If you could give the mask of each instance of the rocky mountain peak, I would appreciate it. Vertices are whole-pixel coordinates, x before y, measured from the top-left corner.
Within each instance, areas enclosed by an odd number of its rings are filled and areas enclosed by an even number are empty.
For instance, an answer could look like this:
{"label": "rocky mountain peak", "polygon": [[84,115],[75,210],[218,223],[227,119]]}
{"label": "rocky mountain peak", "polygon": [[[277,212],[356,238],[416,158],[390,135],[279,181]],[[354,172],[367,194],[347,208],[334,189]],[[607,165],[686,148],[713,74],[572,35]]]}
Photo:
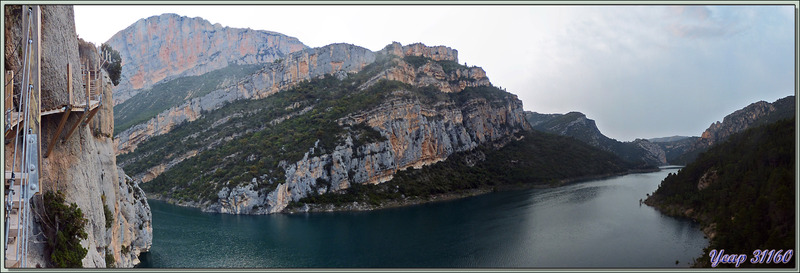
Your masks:
{"label": "rocky mountain peak", "polygon": [[114,35],[107,43],[119,52],[122,59],[121,83],[114,88],[115,105],[121,103],[144,89],[148,88],[161,81],[181,76],[190,76],[202,74],[225,67],[231,63],[240,64],[251,64],[270,63],[278,59],[285,58],[288,54],[309,48],[296,38],[269,31],[223,27],[201,18],[193,18],[171,14],[164,14],[139,20],[130,26]]}
{"label": "rocky mountain peak", "polygon": [[367,88],[382,79],[399,81],[419,87],[428,86],[433,86],[445,93],[457,93],[468,87],[490,86],[491,83],[482,68],[475,66],[469,67],[458,63],[457,50],[443,46],[429,46],[419,43],[404,46],[396,41],[376,53],[390,60],[389,65],[385,65],[382,72],[377,74],[361,86],[361,89]]}
{"label": "rocky mountain peak", "polygon": [[427,46],[421,43],[416,43],[404,46],[396,41],[391,44],[386,46],[381,52],[401,57],[410,56],[426,57],[436,61],[451,61],[458,62],[458,51],[449,47],[443,46]]}

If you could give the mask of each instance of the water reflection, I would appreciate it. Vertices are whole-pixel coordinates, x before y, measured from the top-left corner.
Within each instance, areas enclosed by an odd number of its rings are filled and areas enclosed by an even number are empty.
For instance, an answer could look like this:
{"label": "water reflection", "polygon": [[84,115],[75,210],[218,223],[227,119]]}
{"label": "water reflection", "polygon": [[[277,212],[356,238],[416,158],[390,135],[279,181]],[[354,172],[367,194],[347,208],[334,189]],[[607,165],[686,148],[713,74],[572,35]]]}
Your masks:
{"label": "water reflection", "polygon": [[695,223],[665,216],[646,206],[639,206],[638,200],[654,190],[667,172],[631,175],[570,185],[559,188],[501,192],[458,200],[376,211],[262,216],[206,214],[194,209],[178,207],[151,200],[154,220],[154,243],[150,253],[142,256],[143,267],[247,267],[306,267],[317,268],[340,267],[422,268],[439,267],[509,267],[514,268],[553,267],[674,267],[677,259],[684,268],[687,262],[700,255],[707,242]]}

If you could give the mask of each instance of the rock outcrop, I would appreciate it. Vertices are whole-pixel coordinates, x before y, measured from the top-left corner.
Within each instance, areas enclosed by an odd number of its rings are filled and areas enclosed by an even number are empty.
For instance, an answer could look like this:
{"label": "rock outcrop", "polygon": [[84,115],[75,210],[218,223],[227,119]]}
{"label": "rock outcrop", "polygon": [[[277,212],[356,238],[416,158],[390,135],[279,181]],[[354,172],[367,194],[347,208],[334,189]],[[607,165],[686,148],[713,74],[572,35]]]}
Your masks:
{"label": "rock outcrop", "polygon": [[692,161],[700,153],[708,149],[712,146],[725,140],[732,135],[758,126],[775,122],[782,119],[794,117],[796,115],[795,96],[788,96],[771,103],[760,101],[751,104],[724,117],[722,121],[713,123],[702,134],[700,138],[692,138],[671,142],[659,143],[661,147],[669,146],[674,147],[674,151],[667,150],[668,154],[673,154],[667,157],[681,164],[686,164]]}
{"label": "rock outcrop", "polygon": [[525,120],[521,102],[515,97],[494,103],[483,99],[471,101],[462,105],[446,102],[431,106],[416,100],[395,99],[387,101],[378,107],[352,114],[337,122],[345,126],[363,123],[379,131],[386,140],[355,147],[351,138],[330,153],[319,154],[315,145],[300,161],[284,165],[286,181],[270,192],[255,190],[257,181],[231,188],[225,187],[218,193],[218,202],[204,209],[208,211],[238,214],[262,214],[280,212],[292,201],[296,201],[313,193],[335,192],[349,187],[353,184],[374,184],[389,181],[396,172],[410,167],[417,168],[444,160],[452,153],[470,150],[484,143],[497,141],[521,130],[526,130],[530,128]]}
{"label": "rock outcrop", "polygon": [[664,150],[660,146],[645,139],[635,139],[632,143],[641,149],[645,151],[643,154],[643,158],[645,162],[653,162],[659,165],[664,165],[668,163],[666,158],[666,154]]}
{"label": "rock outcrop", "polygon": [[[382,79],[395,80],[412,84],[419,87],[428,86],[433,86],[443,92],[448,93],[460,92],[467,87],[486,86],[492,85],[481,67],[466,67],[458,64],[458,51],[444,46],[429,47],[419,43],[403,46],[395,41],[377,53],[400,57],[391,67],[382,71],[361,86],[363,89]],[[419,67],[415,67],[402,59],[409,56],[428,58],[435,62],[426,62]]]}
{"label": "rock outcrop", "polygon": [[262,69],[233,85],[213,91],[205,96],[187,101],[181,105],[173,107],[159,114],[155,117],[143,123],[134,126],[118,134],[115,139],[118,153],[122,154],[135,150],[138,144],[154,136],[166,133],[182,122],[195,120],[200,116],[202,111],[210,111],[220,108],[226,103],[243,99],[258,99],[266,97],[279,91],[288,89],[301,81],[332,74],[341,76],[358,71],[375,60],[375,54],[364,48],[348,44],[333,44],[318,48],[312,48],[291,54],[281,61],[268,64]]}
{"label": "rock outcrop", "polygon": [[[458,100],[424,101],[419,98],[400,97],[380,102],[379,106],[360,110],[336,121],[342,127],[364,124],[379,132],[385,140],[355,144],[351,134],[344,143],[328,150],[315,146],[300,160],[293,162],[282,161],[280,165],[284,176],[279,179],[265,175],[258,176],[249,183],[241,183],[236,186],[223,186],[211,204],[201,201],[186,205],[200,206],[209,211],[242,214],[274,213],[282,210],[291,202],[311,194],[338,191],[356,184],[380,183],[389,180],[397,171],[411,167],[418,167],[444,160],[454,152],[472,149],[478,145],[506,138],[514,132],[531,128],[525,120],[521,102],[514,96],[498,90],[505,95],[497,97],[476,95]],[[351,74],[366,70],[372,71],[357,89],[365,90],[383,79],[400,81],[415,87],[432,87],[443,93],[458,93],[470,87],[487,87],[491,84],[482,68],[459,65],[457,50],[442,46],[429,47],[422,44],[402,45],[394,43],[378,52],[347,44],[335,44],[298,51],[264,65],[262,69],[234,84],[219,89],[166,110],[150,120],[132,127],[118,134],[115,140],[119,154],[131,153],[143,142],[155,136],[169,133],[180,123],[193,121],[203,116],[202,112],[213,111],[238,100],[261,99],[290,88],[303,81],[333,75],[342,81]],[[197,151],[175,156],[171,162],[156,163],[143,173],[130,175],[148,180],[158,176],[185,160],[223,143],[236,139],[236,135],[215,141]],[[300,116],[313,108],[314,100],[310,104],[295,114]],[[273,125],[296,115],[292,114],[269,123]],[[257,128],[243,128],[258,131]]]}
{"label": "rock outcrop", "polygon": [[273,32],[258,30],[223,27],[219,24],[213,24],[201,18],[191,18],[174,14],[163,14],[138,21],[113,36],[106,42],[119,52],[122,59],[122,68],[120,85],[114,88],[115,105],[120,103],[158,82],[172,77],[198,75],[227,66],[229,63],[244,64],[270,63],[287,55],[308,48],[296,38]]}
{"label": "rock outcrop", "polygon": [[706,146],[710,146],[718,142],[726,139],[731,135],[759,125],[768,123],[771,121],[776,121],[781,118],[790,118],[794,114],[795,103],[794,96],[789,96],[771,103],[760,101],[751,104],[724,117],[722,122],[717,121],[709,126],[701,135],[701,145]]}
{"label": "rock outcrop", "polygon": [[[43,116],[41,120],[41,146],[43,150],[50,142],[57,141],[48,158],[42,158],[39,172],[41,192],[62,191],[67,203],[77,203],[87,221],[86,230],[88,237],[80,244],[89,250],[82,262],[84,267],[131,267],[138,263],[137,254],[148,250],[152,240],[151,218],[144,194],[136,183],[129,183],[119,178],[125,175],[120,173],[116,164],[114,145],[111,137],[113,133],[113,107],[111,83],[106,72],[101,72],[102,82],[101,90],[103,97],[101,108],[88,124],[79,126],[73,135],[65,142],[60,142],[64,135],[56,136],[55,132],[63,114]],[[79,68],[82,60],[97,60],[79,55],[79,42],[75,30],[72,6],[60,6],[42,5],[42,64],[41,93],[43,106],[64,104],[68,96],[66,80],[67,63],[73,67],[73,86],[78,87],[82,85]],[[28,266],[50,267],[43,230],[44,226],[39,215],[46,215],[46,211],[37,211],[31,226],[29,241]],[[21,7],[6,5],[5,9],[6,25],[5,34],[7,45],[16,41],[22,26],[19,22]],[[5,51],[6,67],[17,69],[21,68],[20,55]],[[113,226],[106,228],[104,206],[113,212]],[[80,115],[73,112],[65,125],[70,126],[79,121]],[[116,259],[115,265],[106,265],[105,254],[112,254]],[[6,144],[5,158],[10,159],[14,141]],[[33,198],[33,203],[41,210],[42,195]],[[4,160],[6,171],[11,169],[11,160]],[[96,48],[88,44],[92,54],[97,54]]]}

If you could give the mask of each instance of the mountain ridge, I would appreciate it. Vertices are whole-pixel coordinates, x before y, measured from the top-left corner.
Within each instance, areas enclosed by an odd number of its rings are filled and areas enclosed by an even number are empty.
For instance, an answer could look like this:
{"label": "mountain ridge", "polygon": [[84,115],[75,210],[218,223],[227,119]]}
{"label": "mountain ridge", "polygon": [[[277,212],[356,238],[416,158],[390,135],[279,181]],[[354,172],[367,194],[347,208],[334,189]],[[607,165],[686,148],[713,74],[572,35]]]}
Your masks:
{"label": "mountain ridge", "polygon": [[653,143],[644,139],[639,139],[629,142],[621,142],[610,138],[602,134],[597,127],[595,121],[587,118],[585,114],[575,111],[564,114],[542,114],[535,112],[526,111],[526,118],[534,130],[565,136],[569,136],[593,146],[615,154],[624,160],[634,163],[638,163],[643,167],[647,165],[656,166],[666,165],[668,163],[664,151],[660,149]]}
{"label": "mountain ridge", "polygon": [[[440,54],[428,49],[407,51],[427,58],[410,77],[402,72],[410,68],[403,56],[393,55],[394,50],[376,53],[376,60],[357,73],[345,76],[328,74],[324,77],[301,82],[289,90],[278,92],[258,100],[242,100],[211,112],[206,116],[188,124],[186,128],[207,128],[206,133],[180,127],[175,131],[148,140],[131,154],[122,155],[119,160],[133,173],[139,173],[150,166],[139,164],[167,153],[176,155],[165,159],[181,161],[159,169],[157,173],[146,171],[154,179],[144,185],[145,189],[175,200],[216,212],[252,214],[281,212],[291,201],[296,201],[313,192],[331,192],[348,188],[355,184],[376,184],[390,180],[395,172],[408,168],[417,168],[444,160],[453,152],[473,149],[483,143],[495,142],[515,132],[529,129],[523,117],[521,101],[514,95],[488,85],[467,86],[456,92],[446,92],[437,86],[452,86],[448,77],[479,68],[456,67],[440,77],[435,76],[444,69],[438,62],[426,56],[444,55],[454,59],[455,54]],[[212,136],[231,131],[198,124],[204,123],[224,127],[252,128],[242,134],[224,138]],[[192,144],[197,139],[230,139],[208,149]],[[238,171],[241,161],[257,163],[252,175]],[[206,181],[201,188],[185,188],[173,183],[191,183],[195,179]],[[188,145],[185,150],[164,152],[159,151],[175,145]],[[431,79],[443,80],[446,85],[420,84]],[[257,115],[266,118],[267,124],[253,120],[255,112],[265,112]],[[204,170],[216,169],[221,181],[212,174],[202,175]],[[219,159],[231,157],[227,167],[219,167]],[[184,174],[200,173],[201,177],[191,178]],[[157,144],[171,139],[178,141],[173,144]],[[295,143],[288,146],[273,146],[277,143]],[[285,151],[278,157],[274,148]],[[245,143],[264,143],[250,147]],[[258,104],[265,106],[238,106]],[[274,141],[263,142],[265,137]],[[180,156],[188,152],[191,156]]]}
{"label": "mountain ridge", "polygon": [[790,95],[770,103],[762,100],[748,105],[727,115],[723,118],[722,122],[718,121],[713,123],[702,133],[701,137],[686,139],[674,142],[657,143],[664,148],[670,145],[674,151],[670,152],[674,157],[667,159],[678,164],[685,164],[692,161],[701,153],[707,150],[716,143],[723,141],[732,135],[760,125],[772,123],[778,120],[796,116],[795,95]]}
{"label": "mountain ridge", "polygon": [[121,80],[119,86],[114,87],[115,105],[123,102],[137,93],[163,80],[179,76],[189,76],[198,75],[227,66],[229,63],[246,64],[269,63],[290,53],[309,48],[296,38],[275,32],[269,31],[224,27],[219,24],[212,24],[203,18],[182,16],[175,14],[164,14],[141,19],[112,36],[106,43],[119,52],[122,58]]}

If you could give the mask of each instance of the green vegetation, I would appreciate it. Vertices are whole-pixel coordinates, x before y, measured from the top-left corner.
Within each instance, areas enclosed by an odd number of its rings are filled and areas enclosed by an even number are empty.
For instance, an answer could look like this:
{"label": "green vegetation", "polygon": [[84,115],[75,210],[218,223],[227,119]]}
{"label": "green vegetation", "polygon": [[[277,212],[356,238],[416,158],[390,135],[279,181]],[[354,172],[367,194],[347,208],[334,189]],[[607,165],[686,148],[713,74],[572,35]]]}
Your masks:
{"label": "green vegetation", "polygon": [[374,205],[390,200],[399,200],[403,198],[427,198],[433,195],[451,193],[460,194],[471,190],[521,186],[542,185],[548,186],[561,184],[563,180],[586,178],[597,176],[622,173],[632,167],[612,154],[595,148],[571,138],[538,132],[526,132],[521,141],[512,141],[498,151],[489,146],[481,146],[472,151],[455,153],[445,161],[426,166],[421,169],[409,169],[398,172],[391,181],[376,185],[365,185],[355,184],[343,193],[331,193],[309,196],[291,204],[291,206],[300,206],[304,203],[344,205],[354,202],[362,202]]}
{"label": "green vegetation", "polygon": [[[774,107],[774,111],[765,114],[752,121],[749,126],[751,128],[773,123],[783,119],[791,118],[795,116],[795,96],[788,96],[777,100],[770,104]],[[667,155],[668,161],[675,164],[686,165],[695,160],[701,153],[706,151],[709,147],[702,146],[698,149],[693,147],[679,154],[671,156]],[[753,115],[754,107],[748,106],[738,111],[726,116],[724,120],[748,120],[752,118],[748,115]],[[723,127],[728,125],[723,123]]]}
{"label": "green vegetation", "polygon": [[430,61],[431,61],[431,59],[426,57],[409,55],[409,56],[402,57],[404,61],[412,65],[413,67],[418,68]]}
{"label": "green vegetation", "polygon": [[114,220],[113,216],[113,212],[110,210],[106,204],[106,196],[102,193],[101,198],[103,204],[105,220],[105,227],[109,229],[112,225]]}
{"label": "green vegetation", "polygon": [[[265,175],[270,179],[259,179],[258,189],[271,190],[286,177],[280,162],[295,163],[317,143],[315,154],[330,152],[338,145],[342,145],[348,136],[352,137],[356,146],[385,139],[380,133],[364,124],[339,126],[335,121],[349,114],[375,107],[390,98],[418,100],[427,104],[448,100],[462,103],[471,98],[483,98],[494,103],[502,104],[514,96],[494,87],[468,88],[459,93],[442,93],[432,87],[417,88],[400,82],[382,80],[363,90],[357,88],[379,72],[392,65],[396,57],[378,54],[375,62],[364,68],[361,72],[340,80],[332,76],[302,82],[290,89],[259,100],[243,100],[228,104],[219,109],[205,113],[197,120],[176,126],[169,134],[153,137],[140,144],[134,152],[118,156],[118,160],[128,173],[139,174],[158,164],[164,164],[193,151],[198,151],[197,155],[181,162],[142,187],[146,191],[185,201],[215,201],[217,192],[224,186],[235,186]],[[407,92],[393,92],[401,89]]]}
{"label": "green vegetation", "polygon": [[443,70],[446,74],[450,74],[455,71],[459,69],[467,69],[469,68],[465,66],[458,63],[454,61],[447,60],[443,60],[441,61],[435,61],[441,66],[442,66]]}
{"label": "green vegetation", "polygon": [[101,46],[101,54],[106,54],[110,57],[107,63],[103,64],[102,68],[108,72],[114,86],[118,86],[121,74],[121,57],[118,51],[114,50],[110,45],[103,43]]}
{"label": "green vegetation", "polygon": [[115,259],[113,254],[111,250],[106,246],[105,249],[105,256],[106,268],[115,268]]}
{"label": "green vegetation", "polygon": [[215,90],[237,82],[247,76],[252,74],[263,66],[257,65],[243,65],[231,64],[226,67],[197,76],[190,76],[177,78],[159,83],[146,90],[140,92],[124,102],[114,106],[115,135],[135,125],[146,121],[156,116],[160,113],[172,107],[177,106],[191,99],[201,97]]}
{"label": "green vegetation", "polygon": [[[621,142],[607,137],[600,132],[592,120],[588,120],[583,126],[577,125],[570,126],[565,135],[572,137],[585,143],[593,143],[605,150],[610,151],[622,159],[626,161],[637,165],[636,168],[653,168],[652,163],[645,162],[645,158],[650,154],[635,143],[629,142]],[[579,112],[570,112],[562,115],[560,114],[544,115],[540,114],[536,117],[529,116],[529,122],[536,125],[531,127],[535,130],[556,134],[561,134],[567,125],[580,118],[585,118],[585,115]]]}
{"label": "green vegetation", "polygon": [[87,249],[81,246],[80,241],[88,237],[85,228],[87,222],[80,208],[74,203],[66,205],[63,193],[59,191],[55,193],[48,191],[43,196],[45,213],[43,219],[45,223],[43,226],[47,235],[47,250],[51,252],[50,259],[55,267],[66,268],[79,268],[83,266],[81,260],[87,255]]}
{"label": "green vegetation", "polygon": [[[704,225],[716,225],[716,235],[711,241],[705,253],[713,249],[725,249],[725,253],[744,253],[750,255],[757,249],[794,249],[796,237],[795,230],[795,118],[781,120],[772,124],[750,129],[732,136],[727,141],[717,144],[698,156],[696,160],[682,169],[675,175],[668,175],[651,198],[655,206],[668,213],[678,215],[688,209],[694,210],[694,217]],[[705,189],[698,191],[698,181],[703,177],[711,177],[714,170],[719,177]],[[700,265],[709,266],[709,256],[705,255],[699,259]],[[795,263],[793,258],[790,263],[769,266],[794,267]],[[754,265],[748,262],[742,265],[763,267],[768,265],[762,264]]]}
{"label": "green vegetation", "polygon": [[460,64],[454,61],[447,60],[435,61],[428,57],[418,56],[409,55],[409,56],[402,57],[404,61],[412,65],[413,67],[418,68],[424,65],[429,62],[433,62],[441,66],[443,70],[447,75],[459,69],[468,69],[468,67]]}

